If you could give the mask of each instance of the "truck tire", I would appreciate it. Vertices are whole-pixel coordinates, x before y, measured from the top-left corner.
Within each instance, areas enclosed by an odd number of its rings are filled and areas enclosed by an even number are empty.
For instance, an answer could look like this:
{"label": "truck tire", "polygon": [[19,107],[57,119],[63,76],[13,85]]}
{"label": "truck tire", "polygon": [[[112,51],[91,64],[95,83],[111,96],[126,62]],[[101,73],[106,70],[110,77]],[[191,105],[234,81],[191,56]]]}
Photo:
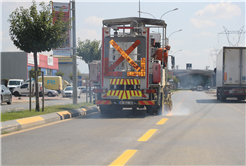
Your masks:
{"label": "truck tire", "polygon": [[219,96],[220,92],[220,90],[221,89],[217,88],[217,93],[216,91],[217,96],[217,100],[220,100],[220,94]]}
{"label": "truck tire", "polygon": [[154,115],[154,107],[150,106],[146,106],[146,113],[149,115]]}
{"label": "truck tire", "polygon": [[109,108],[105,105],[101,105],[103,106],[99,106],[100,110],[102,116],[108,115],[109,113]]}
{"label": "truck tire", "polygon": [[221,102],[225,102],[226,100],[226,96],[224,96],[224,89],[220,89],[220,100]]}
{"label": "truck tire", "polygon": [[236,98],[238,99],[236,100],[240,101],[245,100],[245,97],[241,96]]}

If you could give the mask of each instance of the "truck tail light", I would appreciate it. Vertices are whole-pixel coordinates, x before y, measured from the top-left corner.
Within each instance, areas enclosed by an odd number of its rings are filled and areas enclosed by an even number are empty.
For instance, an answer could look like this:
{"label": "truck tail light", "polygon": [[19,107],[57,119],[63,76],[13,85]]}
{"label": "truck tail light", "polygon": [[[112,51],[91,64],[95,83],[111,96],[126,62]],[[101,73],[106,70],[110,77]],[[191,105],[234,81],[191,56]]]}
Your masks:
{"label": "truck tail light", "polygon": [[40,91],[42,91],[42,85],[40,88]]}
{"label": "truck tail light", "polygon": [[158,91],[155,89],[144,89],[143,88],[142,93],[156,93]]}
{"label": "truck tail light", "polygon": [[96,93],[107,93],[108,91],[108,89],[93,89],[93,92]]}

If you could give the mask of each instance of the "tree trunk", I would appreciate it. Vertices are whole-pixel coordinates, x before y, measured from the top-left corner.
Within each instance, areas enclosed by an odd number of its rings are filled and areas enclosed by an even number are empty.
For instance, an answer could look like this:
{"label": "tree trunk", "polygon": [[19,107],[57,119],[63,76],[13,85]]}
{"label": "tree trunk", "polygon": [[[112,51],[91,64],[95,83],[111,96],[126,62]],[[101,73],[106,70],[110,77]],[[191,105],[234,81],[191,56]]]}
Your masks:
{"label": "tree trunk", "polygon": [[34,77],[35,85],[35,92],[36,96],[35,94],[36,98],[36,111],[40,111],[39,104],[39,92],[38,88],[39,90],[38,83],[38,69],[37,56],[37,52],[34,52],[34,58],[35,72],[35,79]]}

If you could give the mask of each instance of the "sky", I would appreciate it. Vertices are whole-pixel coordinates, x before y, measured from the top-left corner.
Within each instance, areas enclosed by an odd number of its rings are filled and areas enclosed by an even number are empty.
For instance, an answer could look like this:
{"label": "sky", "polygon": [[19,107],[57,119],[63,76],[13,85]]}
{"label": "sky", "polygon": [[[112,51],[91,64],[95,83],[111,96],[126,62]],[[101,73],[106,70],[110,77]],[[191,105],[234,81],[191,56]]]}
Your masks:
{"label": "sky", "polygon": [[[140,0],[140,5],[138,0],[114,1],[110,0],[104,1],[105,0],[89,1],[76,0],[76,40],[80,39],[82,41],[86,39],[93,40],[101,40],[102,38],[101,34],[102,20],[107,19],[130,17],[139,17],[139,10],[146,13],[141,13],[140,17],[147,18],[154,18],[159,19],[165,12],[166,14],[161,18],[167,23],[167,37],[169,37],[169,44],[171,47],[169,54],[175,56],[175,65],[180,69],[186,69],[186,63],[192,63],[192,69],[198,69],[203,70],[207,68],[213,70],[216,66],[216,54],[224,46],[230,46],[228,39],[234,46],[239,41],[238,46],[245,46],[245,34],[242,34],[240,40],[238,34],[231,34],[227,37],[224,30],[233,31],[238,31],[243,27],[242,31],[245,31],[245,1],[217,1],[213,0],[207,1],[200,1],[196,0],[186,1],[182,1],[172,0],[174,1],[160,0],[150,1],[144,0]],[[31,5],[31,0],[24,0],[20,1],[16,0],[0,0],[1,19],[0,40],[0,52],[20,51],[13,44],[9,36],[8,30],[10,23],[7,21],[12,11],[21,6],[28,9]],[[87,73],[89,72],[87,64],[80,59],[78,67],[81,73]],[[52,2],[70,2],[67,0],[55,0]],[[179,10],[167,12],[176,8]],[[36,0],[38,3],[42,1]],[[181,29],[183,31],[177,31]],[[171,66],[169,62],[169,68]]]}

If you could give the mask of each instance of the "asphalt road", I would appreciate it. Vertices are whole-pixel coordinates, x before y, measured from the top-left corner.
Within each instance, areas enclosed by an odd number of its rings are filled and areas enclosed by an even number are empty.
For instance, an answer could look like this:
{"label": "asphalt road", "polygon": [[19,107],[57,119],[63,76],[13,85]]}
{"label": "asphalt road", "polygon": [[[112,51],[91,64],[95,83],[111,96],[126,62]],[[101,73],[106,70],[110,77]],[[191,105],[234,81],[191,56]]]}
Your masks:
{"label": "asphalt road", "polygon": [[66,120],[50,125],[6,135],[1,137],[2,160],[2,165],[213,165],[245,165],[245,109],[246,101],[238,102],[234,100],[229,100],[226,104],[216,100],[213,94],[207,94],[204,92],[194,92],[183,91],[173,95],[173,111],[167,115],[151,116],[146,115],[144,111],[139,112],[137,115],[133,115],[130,110],[123,110],[123,112],[118,112],[110,116],[103,117],[98,113]]}
{"label": "asphalt road", "polygon": [[[2,103],[1,106],[1,112],[4,112],[16,110],[24,110],[29,109],[29,98],[26,98],[26,102],[12,102],[11,105],[9,105],[6,103]],[[56,99],[53,99],[57,97],[47,97],[50,98],[44,101],[44,106],[60,105],[69,104],[73,104],[73,99],[71,98],[62,98],[60,94],[60,98]],[[78,103],[86,102],[86,94],[84,93],[82,93],[78,99]],[[35,102],[32,102],[32,108],[35,108]],[[41,108],[42,105],[42,102],[39,102]],[[88,103],[89,101],[89,96],[88,98]]]}

